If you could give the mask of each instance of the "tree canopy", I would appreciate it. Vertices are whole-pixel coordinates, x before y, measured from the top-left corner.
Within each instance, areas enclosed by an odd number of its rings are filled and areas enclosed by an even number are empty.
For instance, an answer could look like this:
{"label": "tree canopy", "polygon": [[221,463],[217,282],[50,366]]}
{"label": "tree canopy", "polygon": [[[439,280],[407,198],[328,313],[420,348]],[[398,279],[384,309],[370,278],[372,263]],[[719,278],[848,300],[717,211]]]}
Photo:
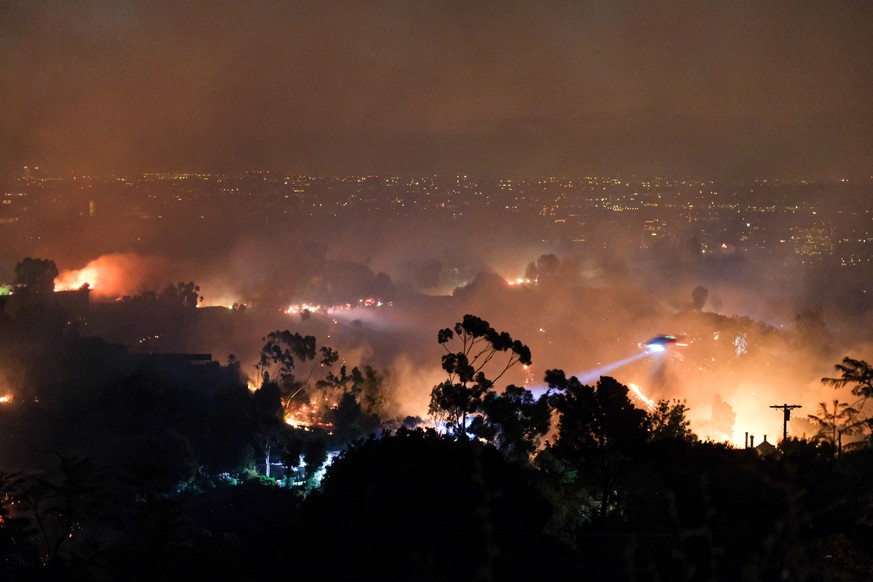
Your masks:
{"label": "tree canopy", "polygon": [[511,385],[498,395],[493,388],[495,384],[512,366],[532,364],[530,349],[506,332],[498,332],[485,320],[468,314],[452,328],[446,328],[439,331],[437,339],[446,352],[442,357],[442,369],[449,375],[446,380],[433,388],[429,411],[435,417],[445,423],[446,431],[464,440],[472,435],[491,440],[496,439],[507,452],[522,454],[531,451],[534,438],[548,430],[547,403],[537,404],[527,390]]}
{"label": "tree canopy", "polygon": [[27,292],[34,294],[44,294],[51,293],[54,289],[54,280],[58,276],[59,272],[54,261],[46,259],[32,258],[29,257],[24,259],[16,265],[15,269],[16,279],[16,284],[20,286]]}

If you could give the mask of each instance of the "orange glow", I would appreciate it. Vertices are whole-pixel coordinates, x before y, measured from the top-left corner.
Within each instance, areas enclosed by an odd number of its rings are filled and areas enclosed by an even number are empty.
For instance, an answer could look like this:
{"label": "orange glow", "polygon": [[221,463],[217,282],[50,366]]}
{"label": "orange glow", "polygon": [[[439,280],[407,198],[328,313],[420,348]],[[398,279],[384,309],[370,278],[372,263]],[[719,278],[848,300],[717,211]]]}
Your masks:
{"label": "orange glow", "polygon": [[655,410],[655,402],[651,398],[647,397],[637,385],[629,382],[628,386],[638,399],[642,401],[649,410]]}
{"label": "orange glow", "polygon": [[288,306],[284,311],[287,314],[291,315],[300,313],[304,311],[315,312],[321,310],[321,306],[307,303],[301,304],[296,304]]}
{"label": "orange glow", "polygon": [[76,271],[65,271],[59,275],[55,282],[55,289],[59,291],[76,290],[81,288],[86,284],[93,289],[100,288],[101,272],[94,267],[86,267]]}
{"label": "orange glow", "polygon": [[155,258],[141,257],[132,253],[104,255],[90,262],[82,268],[62,271],[55,280],[55,290],[64,291],[81,289],[83,285],[88,284],[94,295],[111,298],[137,294],[141,291],[144,283],[159,272],[158,262]]}
{"label": "orange glow", "polygon": [[[321,415],[323,408],[311,404],[299,404],[295,403],[290,407],[286,402],[284,418],[285,423],[292,427],[305,430],[309,430],[316,427],[328,430],[329,433],[333,427],[331,423],[326,421]],[[331,408],[336,408],[337,402]]]}
{"label": "orange glow", "polygon": [[307,429],[312,426],[311,411],[306,405],[299,406],[291,410],[286,404],[284,419],[285,423],[295,428]]}
{"label": "orange glow", "polygon": [[305,429],[311,426],[309,422],[299,419],[295,415],[285,417],[285,423],[294,428],[301,428]]}
{"label": "orange glow", "polygon": [[11,394],[5,394],[7,395],[0,396],[0,404],[6,404],[11,403],[13,399],[13,395]]}

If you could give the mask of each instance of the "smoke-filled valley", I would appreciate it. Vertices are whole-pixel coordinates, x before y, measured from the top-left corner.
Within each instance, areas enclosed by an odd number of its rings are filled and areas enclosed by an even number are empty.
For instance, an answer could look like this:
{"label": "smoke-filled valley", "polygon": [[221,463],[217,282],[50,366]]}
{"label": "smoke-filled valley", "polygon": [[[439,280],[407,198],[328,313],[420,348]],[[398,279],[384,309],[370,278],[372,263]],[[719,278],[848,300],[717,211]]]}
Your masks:
{"label": "smoke-filled valley", "polygon": [[873,2],[801,0],[686,2],[431,0],[314,1],[4,0],[0,13],[0,582],[235,580],[466,581],[873,580],[873,50]]}
{"label": "smoke-filled valley", "polygon": [[[0,418],[0,552],[13,579],[44,576],[82,580],[276,578],[286,575],[285,551],[299,549],[294,572],[304,578],[385,580],[423,573],[417,556],[426,556],[439,579],[693,579],[697,571],[737,580],[796,573],[798,579],[863,575],[872,568],[863,517],[869,510],[869,417],[871,328],[869,183],[645,181],[570,178],[479,180],[467,176],[334,178],[255,173],[238,176],[161,174],[130,177],[14,178],[0,208]],[[836,552],[853,553],[847,561],[833,562]],[[639,536],[659,542],[637,546]]]}
{"label": "smoke-filled valley", "polygon": [[[795,403],[810,411],[833,395],[820,381],[844,355],[863,359],[870,348],[871,303],[863,268],[840,266],[841,240],[868,237],[870,211],[856,205],[870,185],[657,183],[515,181],[514,188],[501,182],[446,181],[407,179],[315,180],[300,188],[275,173],[233,178],[183,176],[122,181],[89,179],[87,189],[74,180],[30,183],[31,213],[7,226],[2,266],[10,283],[17,260],[29,256],[55,260],[59,269],[57,289],[76,289],[88,283],[92,304],[80,322],[79,331],[142,352],[205,353],[222,362],[232,353],[252,379],[266,333],[287,329],[311,336],[337,350],[347,366],[370,365],[384,374],[390,395],[384,413],[387,417],[426,416],[431,389],[443,378],[436,332],[469,314],[476,314],[531,346],[533,365],[512,371],[506,382],[542,388],[545,371],[556,367],[592,380],[601,368],[621,381],[636,384],[651,398],[686,400],[695,431],[705,438],[743,445],[743,434],[780,436],[781,417],[770,405]],[[195,281],[202,299],[194,316],[183,321],[129,310],[131,301],[179,281]],[[646,340],[661,333],[685,336],[688,346],[645,356],[617,369],[609,365],[640,353]],[[806,256],[802,244],[814,224],[833,239],[828,251]],[[816,430],[798,413],[790,426],[791,435],[812,435]],[[703,187],[723,201],[695,207]]]}

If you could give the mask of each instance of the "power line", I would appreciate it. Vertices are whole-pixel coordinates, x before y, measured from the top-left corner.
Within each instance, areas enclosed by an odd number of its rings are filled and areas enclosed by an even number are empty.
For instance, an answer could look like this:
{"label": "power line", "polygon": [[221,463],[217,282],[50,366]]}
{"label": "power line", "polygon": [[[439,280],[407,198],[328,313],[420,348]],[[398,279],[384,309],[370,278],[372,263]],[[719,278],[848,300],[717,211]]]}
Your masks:
{"label": "power line", "polygon": [[792,409],[802,408],[802,405],[791,404],[793,405],[785,404],[780,405],[771,405],[770,408],[783,410],[783,440],[787,439],[787,429]]}

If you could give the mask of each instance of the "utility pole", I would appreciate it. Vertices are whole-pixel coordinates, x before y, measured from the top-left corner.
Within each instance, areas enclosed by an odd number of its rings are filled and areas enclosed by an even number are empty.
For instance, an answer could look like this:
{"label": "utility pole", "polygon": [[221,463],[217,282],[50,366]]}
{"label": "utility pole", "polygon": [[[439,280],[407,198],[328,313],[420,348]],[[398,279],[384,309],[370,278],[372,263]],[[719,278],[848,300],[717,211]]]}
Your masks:
{"label": "utility pole", "polygon": [[801,405],[793,405],[784,404],[782,405],[771,405],[770,408],[783,410],[783,440],[787,439],[787,429],[788,423],[790,419],[791,411],[793,409],[801,408]]}

